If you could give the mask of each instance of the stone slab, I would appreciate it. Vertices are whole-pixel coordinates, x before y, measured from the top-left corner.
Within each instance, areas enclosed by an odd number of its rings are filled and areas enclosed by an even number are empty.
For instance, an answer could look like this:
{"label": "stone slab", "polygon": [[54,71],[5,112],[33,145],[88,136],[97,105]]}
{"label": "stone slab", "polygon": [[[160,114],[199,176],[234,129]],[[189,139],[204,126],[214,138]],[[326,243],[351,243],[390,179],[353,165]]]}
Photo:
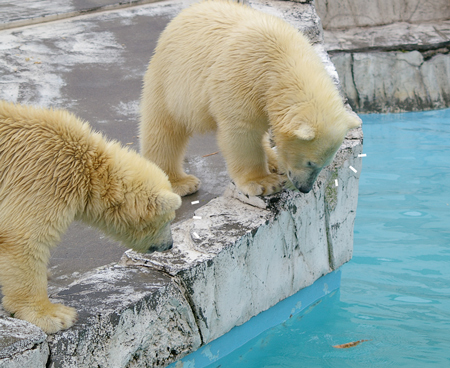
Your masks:
{"label": "stone slab", "polygon": [[168,275],[151,269],[115,266],[110,266],[84,276],[65,289],[51,296],[52,301],[60,302],[78,309],[78,321],[72,328],[50,336],[48,341],[51,353],[47,367],[56,368],[109,367],[154,367],[163,366],[173,361],[178,356],[194,350],[200,346],[200,337],[195,320],[190,307],[178,285]]}
{"label": "stone slab", "polygon": [[316,5],[324,26],[324,45],[336,67],[341,80],[341,91],[355,111],[363,113],[385,112],[419,111],[440,108],[450,107],[450,74],[449,70],[450,56],[450,4],[447,0],[428,2],[420,2],[408,0],[383,0],[371,1],[361,0],[335,1],[317,0]]}
{"label": "stone slab", "polygon": [[437,54],[429,60],[423,63],[420,69],[424,85],[429,97],[432,108],[441,108],[450,106],[450,53],[445,54]]}
{"label": "stone slab", "polygon": [[417,23],[415,24],[450,19],[450,5],[448,0],[419,1],[415,0],[347,0],[343,1],[339,0],[315,0],[317,12],[322,20],[325,29],[341,29],[359,27],[369,27],[400,22]]}
{"label": "stone slab", "polygon": [[324,33],[325,46],[326,50],[332,54],[343,52],[393,51],[425,50],[442,47],[450,45],[450,20],[444,20],[439,22],[414,24],[402,22],[381,26],[371,27],[358,27],[342,30],[325,30]]}
{"label": "stone slab", "polygon": [[329,172],[326,183],[324,185],[325,207],[325,220],[329,253],[330,268],[335,270],[352,258],[353,247],[348,245],[353,243],[353,231],[357,205],[359,189],[359,179],[362,168],[362,158],[358,156],[363,153],[363,149],[362,140],[363,136],[361,128],[349,132],[346,138],[336,156],[332,167]]}
{"label": "stone slab", "polygon": [[[351,258],[353,239],[353,226],[355,215],[361,159],[356,156],[362,151],[362,130],[351,133],[342,146],[335,162],[321,173],[312,192],[306,195],[288,191],[264,198],[246,198],[233,187],[229,188],[225,196],[213,200],[195,212],[195,217],[174,226],[174,248],[169,252],[145,256],[128,250],[122,259],[121,264],[156,268],[173,276],[188,290],[190,302],[197,320],[203,344],[210,342],[285,298],[310,285],[321,276],[339,267]],[[270,5],[279,3],[261,1],[256,7],[263,11],[273,11]],[[340,182],[340,189],[328,190],[337,177]],[[317,48],[325,63],[329,60],[325,50]],[[310,6],[305,4],[283,3],[284,9],[288,6]],[[335,71],[330,61],[329,69],[331,75]],[[350,166],[356,167],[356,173],[350,170]],[[318,32],[317,41],[321,40]],[[347,200],[354,195],[355,199]],[[338,82],[337,74],[334,81]]]}
{"label": "stone slab", "polygon": [[48,359],[49,353],[49,348],[46,340],[47,336],[41,329],[27,322],[18,319],[0,316],[0,368],[44,368]]}

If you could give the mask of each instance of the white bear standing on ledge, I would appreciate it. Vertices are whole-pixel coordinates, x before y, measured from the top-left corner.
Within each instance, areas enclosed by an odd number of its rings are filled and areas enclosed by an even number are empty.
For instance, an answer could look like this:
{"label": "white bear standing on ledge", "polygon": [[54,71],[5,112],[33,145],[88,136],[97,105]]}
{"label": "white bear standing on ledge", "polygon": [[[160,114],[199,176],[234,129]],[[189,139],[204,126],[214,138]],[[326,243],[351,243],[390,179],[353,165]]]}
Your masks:
{"label": "white bear standing on ledge", "polygon": [[115,142],[107,142],[101,134],[92,132],[89,126],[68,112],[26,107],[0,101],[0,284],[2,288],[4,309],[16,317],[33,323],[49,334],[72,326],[76,317],[76,310],[63,305],[51,303],[47,295],[47,265],[50,255],[50,249],[55,246],[72,221],[78,219],[97,227],[126,245],[140,252],[162,251],[172,247],[170,223],[181,203],[181,198],[171,190],[171,184],[163,171],[134,152],[124,148]]}
{"label": "white bear standing on ledge", "polygon": [[[226,161],[228,172],[240,190],[246,195],[266,195],[279,191],[287,177],[296,188],[305,193],[310,191],[320,170],[330,163],[349,129],[357,127],[362,123],[356,115],[346,110],[338,91],[322,62],[307,39],[294,28],[281,19],[263,13],[241,4],[219,0],[200,2],[184,10],[170,22],[161,35],[145,76],[141,102],[140,143],[143,156],[153,161],[166,172],[175,192],[183,196],[198,191],[200,180],[184,172],[182,165],[188,140],[191,135],[217,129],[218,143]],[[277,155],[270,149],[266,135],[270,127],[277,150]]]}

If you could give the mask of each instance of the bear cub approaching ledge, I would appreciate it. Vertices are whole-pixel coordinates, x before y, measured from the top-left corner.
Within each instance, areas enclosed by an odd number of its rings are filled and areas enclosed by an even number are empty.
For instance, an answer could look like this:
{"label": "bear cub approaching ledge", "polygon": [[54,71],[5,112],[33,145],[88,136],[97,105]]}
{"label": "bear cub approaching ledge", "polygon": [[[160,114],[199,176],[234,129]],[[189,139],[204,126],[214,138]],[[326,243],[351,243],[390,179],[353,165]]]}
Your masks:
{"label": "bear cub approaching ledge", "polygon": [[[141,100],[140,143],[143,156],[153,161],[166,172],[175,192],[181,195],[188,195],[198,190],[200,182],[195,176],[185,174],[182,165],[188,140],[191,135],[217,129],[218,144],[225,159],[230,176],[242,192],[248,195],[265,195],[279,191],[287,177],[293,186],[305,193],[310,191],[320,170],[330,163],[349,129],[358,127],[361,122],[357,115],[346,110],[337,89],[319,57],[305,36],[284,21],[237,3],[217,0],[200,2],[184,10],[170,22],[161,35],[145,76]],[[270,127],[277,153],[269,147],[267,136]]]}
{"label": "bear cub approaching ledge", "polygon": [[78,219],[97,227],[129,247],[141,252],[162,251],[172,246],[170,223],[181,203],[180,197],[172,191],[171,184],[162,170],[136,153],[121,147],[119,143],[106,141],[101,134],[92,132],[89,126],[68,112],[28,107],[0,101],[0,282],[5,310],[40,327],[47,333],[53,333],[72,326],[76,317],[75,309],[58,304],[52,304],[47,297],[47,265],[51,251],[73,220]]}

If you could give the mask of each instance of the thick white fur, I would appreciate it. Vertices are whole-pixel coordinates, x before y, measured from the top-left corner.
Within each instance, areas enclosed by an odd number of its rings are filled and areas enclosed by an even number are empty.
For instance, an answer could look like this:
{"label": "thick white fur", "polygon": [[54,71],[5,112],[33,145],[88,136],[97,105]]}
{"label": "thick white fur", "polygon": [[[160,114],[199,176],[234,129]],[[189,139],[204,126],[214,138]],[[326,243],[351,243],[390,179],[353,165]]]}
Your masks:
{"label": "thick white fur", "polygon": [[164,250],[171,246],[171,240],[169,224],[181,202],[180,197],[172,192],[171,185],[163,171],[134,152],[121,147],[118,143],[106,141],[101,134],[92,132],[88,125],[67,112],[27,107],[0,101],[0,283],[2,287],[4,308],[15,316],[35,324],[49,334],[71,326],[74,322],[76,315],[75,309],[50,302],[47,295],[47,266],[51,248],[58,243],[62,234],[73,220],[78,219],[96,226],[128,246],[140,251]]}
{"label": "thick white fur", "polygon": [[[306,38],[286,22],[237,3],[217,0],[200,2],[181,12],[167,27],[161,35],[145,76],[141,104],[141,153],[161,167],[168,175],[175,192],[183,196],[195,192],[199,186],[199,180],[195,176],[185,174],[182,167],[187,141],[192,134],[218,129],[217,138],[231,177],[243,192],[250,195],[270,194],[281,189],[285,177],[268,169],[279,164],[279,171],[286,173],[293,184],[302,191],[309,191],[320,169],[331,161],[349,129],[359,126],[361,120],[345,111],[341,97],[318,56]],[[267,162],[272,154],[263,142],[270,127],[277,147],[278,162]]]}

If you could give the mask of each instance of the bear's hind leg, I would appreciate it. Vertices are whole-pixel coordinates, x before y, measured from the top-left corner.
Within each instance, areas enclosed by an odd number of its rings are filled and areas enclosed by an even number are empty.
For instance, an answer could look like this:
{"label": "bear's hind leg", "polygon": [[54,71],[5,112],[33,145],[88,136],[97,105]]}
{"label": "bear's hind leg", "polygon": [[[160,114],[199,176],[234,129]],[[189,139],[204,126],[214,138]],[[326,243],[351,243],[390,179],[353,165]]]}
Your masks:
{"label": "bear's hind leg", "polygon": [[77,318],[75,309],[59,304],[50,303],[47,293],[47,264],[49,257],[49,250],[45,245],[14,242],[2,236],[0,240],[0,282],[4,296],[2,302],[4,309],[18,318],[25,320],[38,326],[46,333],[53,333],[71,327]]}
{"label": "bear's hind leg", "polygon": [[[244,130],[240,131],[228,129],[224,130],[219,129],[218,136],[218,142],[226,161],[228,170],[231,177],[239,189],[246,195],[267,195],[275,193],[281,190],[284,184],[285,180],[284,176],[270,170],[276,171],[274,166],[269,168],[268,158],[266,152],[265,141],[263,144],[263,136],[264,132]],[[275,155],[270,157],[272,166],[274,165]]]}
{"label": "bear's hind leg", "polygon": [[181,126],[176,126],[170,119],[164,123],[156,126],[155,122],[149,123],[141,123],[140,139],[141,147],[141,153],[144,157],[157,165],[167,174],[172,186],[173,191],[180,196],[185,196],[197,192],[200,186],[200,181],[196,176],[185,174],[183,167],[183,162],[187,145],[190,135],[185,128]]}

